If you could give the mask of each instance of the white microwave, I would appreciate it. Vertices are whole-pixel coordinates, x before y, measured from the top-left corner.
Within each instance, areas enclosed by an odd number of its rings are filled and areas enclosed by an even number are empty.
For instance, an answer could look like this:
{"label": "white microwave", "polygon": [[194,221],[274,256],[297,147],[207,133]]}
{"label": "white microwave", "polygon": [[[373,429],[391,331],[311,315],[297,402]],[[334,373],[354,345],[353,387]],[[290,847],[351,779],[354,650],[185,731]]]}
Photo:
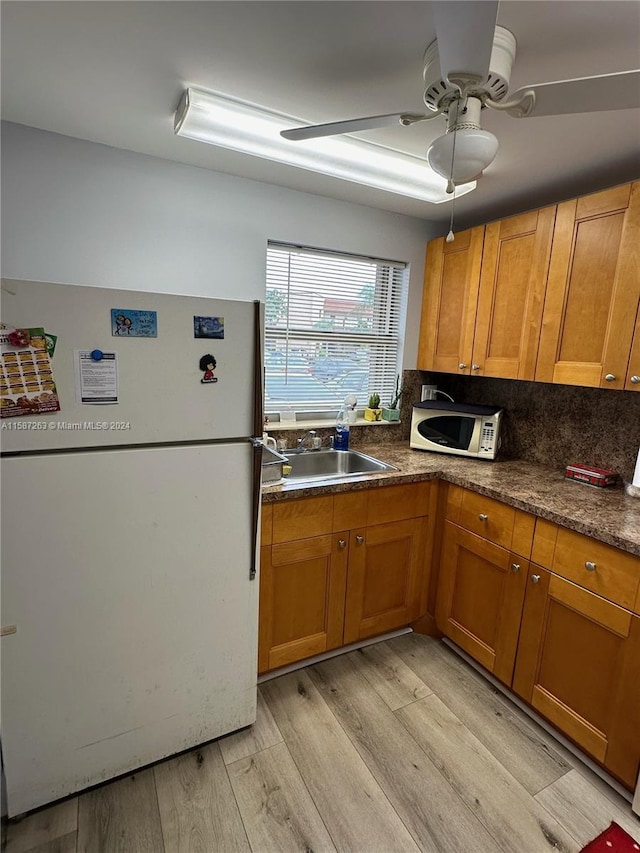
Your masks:
{"label": "white microwave", "polygon": [[415,449],[488,459],[494,459],[500,446],[500,423],[503,410],[498,407],[430,400],[414,404],[412,415],[410,438],[410,447]]}

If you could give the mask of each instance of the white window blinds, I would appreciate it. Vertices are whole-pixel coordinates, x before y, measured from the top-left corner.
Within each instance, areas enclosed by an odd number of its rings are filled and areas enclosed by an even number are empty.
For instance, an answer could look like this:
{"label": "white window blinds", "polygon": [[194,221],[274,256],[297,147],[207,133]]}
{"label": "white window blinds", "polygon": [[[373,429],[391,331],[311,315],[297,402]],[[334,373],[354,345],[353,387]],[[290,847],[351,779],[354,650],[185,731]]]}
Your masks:
{"label": "white window blinds", "polygon": [[274,412],[289,406],[299,411],[331,411],[339,408],[347,395],[355,394],[359,407],[366,407],[370,394],[379,393],[382,405],[388,405],[393,397],[397,375],[400,369],[401,317],[406,300],[407,276],[406,264],[274,243],[269,243],[267,253],[266,309],[265,314],[265,411]]}

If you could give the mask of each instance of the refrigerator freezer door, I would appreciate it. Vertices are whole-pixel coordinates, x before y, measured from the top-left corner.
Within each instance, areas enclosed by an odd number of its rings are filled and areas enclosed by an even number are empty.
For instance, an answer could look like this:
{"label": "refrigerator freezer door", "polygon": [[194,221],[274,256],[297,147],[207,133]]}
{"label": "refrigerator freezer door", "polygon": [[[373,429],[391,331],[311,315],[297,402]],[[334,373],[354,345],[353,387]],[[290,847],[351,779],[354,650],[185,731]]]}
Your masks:
{"label": "refrigerator freezer door", "polygon": [[251,514],[249,488],[252,451],[249,444],[137,449],[3,459],[2,625],[16,625],[17,632],[2,639],[2,738],[10,815],[15,815],[252,723],[255,719],[257,655],[257,583],[249,581]]}
{"label": "refrigerator freezer door", "polygon": [[[2,419],[2,452],[220,439],[261,434],[262,424],[254,430],[254,303],[3,279],[2,284],[2,323],[19,328],[41,326],[58,337],[51,364],[62,411],[49,414]],[[76,400],[75,350],[117,352],[119,402],[115,404],[82,404]],[[112,336],[111,309],[157,311],[157,337]],[[194,317],[216,317],[224,319],[224,339],[194,338]],[[214,382],[203,383],[204,373],[198,364],[205,354],[215,358]],[[17,421],[35,423],[38,429],[19,429]]]}

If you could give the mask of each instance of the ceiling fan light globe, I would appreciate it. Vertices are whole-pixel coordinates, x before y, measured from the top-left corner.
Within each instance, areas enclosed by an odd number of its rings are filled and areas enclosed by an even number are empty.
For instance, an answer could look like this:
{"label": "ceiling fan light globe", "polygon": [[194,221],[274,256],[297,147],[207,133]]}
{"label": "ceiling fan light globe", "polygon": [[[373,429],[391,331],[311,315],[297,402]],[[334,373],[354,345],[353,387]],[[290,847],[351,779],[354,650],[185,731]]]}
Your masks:
{"label": "ceiling fan light globe", "polygon": [[461,129],[456,132],[455,149],[452,171],[452,160],[454,140],[454,133],[450,132],[439,137],[432,143],[427,152],[427,159],[431,168],[438,174],[447,180],[451,178],[456,185],[470,181],[479,176],[483,171],[494,159],[498,150],[498,141],[494,134],[482,129]]}

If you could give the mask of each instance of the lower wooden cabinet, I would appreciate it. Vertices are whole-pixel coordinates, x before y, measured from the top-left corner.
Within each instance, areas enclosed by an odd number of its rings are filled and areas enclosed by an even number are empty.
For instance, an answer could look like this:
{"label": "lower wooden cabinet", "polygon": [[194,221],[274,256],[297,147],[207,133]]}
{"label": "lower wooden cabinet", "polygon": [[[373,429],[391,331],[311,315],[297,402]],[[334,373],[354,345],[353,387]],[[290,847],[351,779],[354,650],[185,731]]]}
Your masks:
{"label": "lower wooden cabinet", "polygon": [[[539,519],[533,536],[509,536],[500,525],[488,526],[492,511],[489,505],[475,507],[481,496],[471,495],[468,502],[481,512],[462,514],[456,508],[465,504],[458,487],[453,487],[456,500],[448,502],[440,559],[436,613],[438,628],[628,787],[633,789],[640,769],[640,615],[632,610],[639,609],[640,558]],[[468,517],[477,529],[485,529],[494,542],[458,523]],[[526,529],[525,518],[513,524],[513,531]],[[501,546],[497,541],[509,541],[521,554]]]}
{"label": "lower wooden cabinet", "polygon": [[640,617],[540,567],[533,566],[529,573],[513,686],[519,695],[630,788],[635,785],[640,761]]}
{"label": "lower wooden cabinet", "polygon": [[515,662],[528,567],[528,562],[503,548],[467,530],[446,521],[442,549],[436,615],[438,628],[500,680],[510,686]]}
{"label": "lower wooden cabinet", "polygon": [[263,513],[263,543],[261,552],[258,670],[263,673],[356,641],[408,625],[426,612],[431,551],[428,511],[432,492],[427,482],[339,494],[284,502]]}
{"label": "lower wooden cabinet", "polygon": [[345,616],[344,644],[380,634],[408,624],[420,617],[420,606],[427,588],[423,583],[427,533],[427,519],[420,517],[366,528],[351,532]]}
{"label": "lower wooden cabinet", "polygon": [[343,642],[344,607],[347,567],[348,541],[337,533],[261,548],[259,648],[259,672],[268,671],[340,646]]}

